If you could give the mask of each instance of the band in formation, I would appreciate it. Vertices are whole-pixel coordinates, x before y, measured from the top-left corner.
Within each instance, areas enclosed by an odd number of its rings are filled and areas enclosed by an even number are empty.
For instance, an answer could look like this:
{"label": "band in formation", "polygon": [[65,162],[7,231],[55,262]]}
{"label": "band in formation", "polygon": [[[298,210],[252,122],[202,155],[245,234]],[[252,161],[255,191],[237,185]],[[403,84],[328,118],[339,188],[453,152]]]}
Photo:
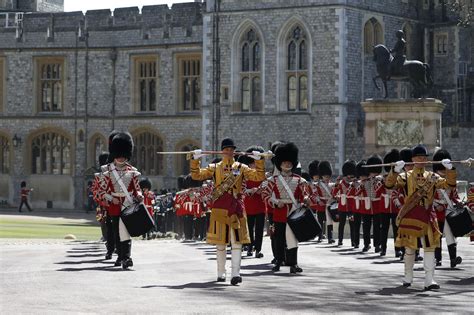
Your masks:
{"label": "band in formation", "polygon": [[[312,227],[305,220],[313,220],[320,228],[316,241],[343,246],[345,225],[349,225],[351,246],[356,249],[362,246],[362,251],[367,252],[372,249],[381,256],[387,255],[387,243],[390,226],[395,239],[394,255],[405,262],[403,285],[407,287],[412,284],[414,261],[423,259],[425,275],[424,289],[440,289],[434,278],[435,266],[441,264],[441,237],[445,235],[451,269],[463,261],[456,251],[456,237],[469,233],[472,228],[471,212],[474,208],[474,185],[469,188],[467,207],[462,208],[456,186],[457,173],[448,151],[440,148],[434,152],[432,161],[428,161],[429,153],[423,145],[399,150],[393,149],[382,157],[375,155],[358,162],[349,159],[342,166],[342,175],[333,180],[333,170],[330,162],[314,160],[308,166],[308,172],[303,172],[298,159],[298,148],[292,142],[275,142],[268,153],[260,146],[249,147],[245,152],[238,152],[233,139],[225,138],[221,145],[220,157],[204,167],[201,163],[201,157],[212,152],[197,150],[190,152],[190,174],[179,178],[178,185],[181,190],[175,194],[173,202],[176,215],[189,218],[184,220],[186,238],[191,239],[190,222],[198,220],[200,238],[216,246],[217,264],[217,281],[226,282],[226,261],[228,245],[231,252],[231,285],[242,283],[240,271],[242,253],[244,245],[248,255],[263,259],[262,244],[265,223],[268,219],[273,261],[272,271],[279,272],[283,266],[289,266],[290,273],[300,273],[304,270],[298,265],[298,244],[303,230]],[[116,265],[126,269],[134,265],[131,256],[131,236],[136,236],[143,230],[144,238],[153,221],[154,196],[150,182],[128,163],[133,152],[133,140],[129,133],[113,131],[109,137],[109,152],[99,156],[101,171],[96,174],[92,188],[93,196],[100,209],[100,218],[107,227],[107,253],[105,259],[111,259],[113,254],[117,253]],[[266,172],[264,159],[271,159],[272,170]],[[307,213],[295,219],[296,211]],[[420,249],[424,249],[424,257],[417,256]],[[333,230],[334,222],[339,222],[337,231]]]}

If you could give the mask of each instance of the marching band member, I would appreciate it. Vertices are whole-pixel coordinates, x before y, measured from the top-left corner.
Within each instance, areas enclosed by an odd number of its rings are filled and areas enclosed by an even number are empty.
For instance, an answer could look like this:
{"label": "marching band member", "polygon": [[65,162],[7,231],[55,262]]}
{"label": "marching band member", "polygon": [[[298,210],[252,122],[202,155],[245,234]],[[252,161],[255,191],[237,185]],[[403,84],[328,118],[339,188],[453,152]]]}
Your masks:
{"label": "marching band member", "polygon": [[[368,167],[368,177],[365,183],[365,191],[367,195],[365,202],[365,211],[362,218],[363,222],[364,247],[362,252],[366,252],[370,249],[371,237],[371,227],[373,223],[373,242],[376,253],[380,252],[380,220],[379,216],[380,210],[380,193],[377,195],[383,185],[382,178],[380,174],[382,171],[382,167]],[[377,155],[373,155],[368,158],[366,165],[368,166],[373,165],[382,164],[382,159]]]}
{"label": "marching band member", "polygon": [[[260,188],[263,181],[259,181],[245,180],[243,184],[244,203],[247,219],[251,243],[248,247],[247,256],[252,256],[255,249],[255,258],[262,258],[263,254],[261,253],[265,219],[265,204],[262,198],[261,192],[262,188]],[[247,165],[252,169],[256,169],[255,160],[247,156],[241,156],[238,161]],[[263,153],[264,149],[259,146],[252,146],[245,151],[249,153],[256,151]]]}
{"label": "marching band member", "polygon": [[310,195],[311,203],[311,208],[317,216],[319,222],[321,226],[321,231],[316,242],[320,243],[325,238],[324,231],[326,219],[325,214],[325,203],[322,202],[320,197],[322,194],[320,186],[320,177],[318,171],[319,160],[313,160],[308,167],[308,172],[311,178],[310,186],[311,192],[311,197]]}
{"label": "marching band member", "polygon": [[362,166],[366,165],[366,160],[362,160],[357,163],[356,168],[356,176],[358,180],[354,182],[354,194],[353,192],[355,206],[353,216],[353,234],[352,232],[353,246],[355,248],[359,248],[360,242],[360,231],[362,220],[362,216],[365,211],[365,203],[367,195],[365,189],[365,182],[368,178],[368,174],[367,169]]}
{"label": "marching band member", "polygon": [[405,164],[404,160],[397,161],[393,170],[388,175],[386,179],[385,186],[389,189],[405,187],[407,193],[405,196],[404,205],[399,214],[397,220],[399,224],[396,245],[405,247],[405,275],[403,283],[405,287],[411,286],[413,279],[413,269],[415,258],[415,252],[421,245],[424,249],[425,253],[424,261],[425,279],[424,287],[426,291],[441,288],[434,280],[435,263],[434,250],[439,244],[441,234],[437,226],[436,217],[432,206],[435,189],[456,187],[456,171],[454,170],[450,159],[444,159],[442,164],[446,169],[446,180],[432,172],[426,170],[423,162],[427,162],[428,152],[424,146],[418,145],[413,150],[412,162],[417,162],[412,170],[405,173],[401,173]]}
{"label": "marching band member", "polygon": [[193,180],[203,180],[214,178],[215,182],[215,187],[213,193],[213,205],[207,239],[208,243],[216,245],[217,249],[217,268],[218,276],[217,281],[221,282],[225,281],[226,277],[225,263],[226,261],[226,245],[230,243],[232,248],[232,275],[231,284],[236,285],[242,282],[242,277],[240,276],[241,254],[242,244],[246,244],[250,243],[248,231],[247,220],[243,208],[242,195],[242,180],[248,180],[261,181],[265,179],[265,163],[260,152],[255,151],[251,156],[255,161],[256,169],[252,169],[245,165],[234,160],[234,154],[236,147],[232,139],[226,137],[221,144],[221,149],[223,152],[223,160],[216,164],[210,164],[205,168],[201,168],[199,158],[202,157],[202,150],[193,150],[193,159],[190,161],[191,173]]}
{"label": "marching band member", "polygon": [[[467,205],[469,209],[473,212],[474,212],[474,182],[469,183],[470,186],[468,191],[467,200]],[[474,222],[473,225],[473,230],[470,234],[470,241],[473,242],[474,242]]]}
{"label": "marching band member", "polygon": [[[457,243],[450,226],[446,219],[446,211],[453,207],[453,205],[459,203],[459,196],[455,187],[451,187],[448,189],[436,189],[433,206],[436,211],[437,220],[440,232],[445,236],[448,247],[448,251],[450,259],[450,265],[452,269],[462,262],[462,258],[457,255]],[[445,159],[452,159],[448,151],[443,149],[438,149],[433,156],[433,161],[441,161]],[[440,238],[440,243],[438,247],[436,247],[435,252],[436,265],[441,267],[442,255],[442,238]],[[433,172],[444,178],[446,177],[446,168],[440,164],[433,164]]]}
{"label": "marching band member", "polygon": [[110,152],[109,159],[113,161],[107,167],[108,170],[103,174],[103,185],[100,190],[99,194],[101,199],[108,204],[108,214],[111,216],[118,256],[115,266],[120,266],[121,263],[123,269],[127,269],[133,265],[131,254],[131,238],[125,226],[120,217],[121,212],[123,208],[129,205],[129,199],[130,193],[137,202],[143,201],[143,196],[141,193],[138,181],[140,174],[136,169],[127,162],[131,157],[133,150],[133,138],[127,131],[126,133],[119,133],[114,136],[109,147]]}
{"label": "marching band member", "polygon": [[[380,207],[381,211],[380,215],[380,241],[381,247],[380,256],[385,256],[387,249],[388,234],[390,226],[390,221],[392,224],[392,230],[395,240],[397,233],[396,220],[396,216],[392,216],[392,213],[398,213],[395,207],[393,198],[397,195],[393,193],[393,190],[386,189],[383,184],[378,191],[378,195],[380,195]],[[384,164],[392,163],[396,162],[400,159],[399,150],[393,149],[385,155],[383,161]],[[388,173],[392,167],[389,166],[385,166],[385,171]],[[400,253],[398,252],[398,248],[395,248],[396,257],[400,257]],[[384,174],[384,181],[387,175],[388,174]]]}
{"label": "marching band member", "polygon": [[333,236],[333,224],[334,222],[330,214],[329,215],[328,207],[333,200],[334,200],[331,192],[333,185],[330,181],[332,174],[332,169],[331,165],[329,161],[321,161],[318,165],[318,172],[321,179],[318,186],[320,188],[319,191],[320,193],[319,198],[321,202],[321,207],[324,207],[326,223],[327,227],[327,232],[328,244],[332,244],[335,243]]}
{"label": "marching band member", "polygon": [[[342,172],[343,176],[341,180],[340,176],[336,181],[332,191],[334,198],[338,200],[338,213],[339,217],[338,238],[338,246],[343,246],[344,231],[346,220],[349,214],[351,214],[353,209],[349,209],[348,204],[348,199],[349,191],[356,172],[356,163],[352,160],[348,160],[343,164],[342,168]],[[351,223],[349,227],[352,227]]]}
{"label": "marching band member", "polygon": [[[277,147],[275,154],[275,165],[281,173],[268,179],[268,184],[262,194],[266,203],[270,205],[274,208],[273,219],[275,227],[275,238],[277,254],[277,261],[272,270],[279,271],[283,261],[286,260],[286,265],[290,265],[290,273],[299,273],[303,271],[298,265],[298,261],[297,257],[298,251],[298,242],[294,234],[291,229],[287,224],[287,218],[290,213],[295,210],[298,205],[297,203],[309,202],[309,194],[308,185],[306,181],[298,175],[293,173],[298,164],[298,148],[292,143],[286,143]],[[288,249],[285,257],[285,240]]]}
{"label": "marching band member", "polygon": [[[144,197],[144,204],[146,208],[152,217],[153,217],[154,213],[155,197],[155,195],[151,189],[152,185],[150,180],[147,178],[143,178],[139,180],[139,185],[141,189],[142,193]],[[150,239],[150,233],[151,230],[141,236],[144,240],[146,238]]]}

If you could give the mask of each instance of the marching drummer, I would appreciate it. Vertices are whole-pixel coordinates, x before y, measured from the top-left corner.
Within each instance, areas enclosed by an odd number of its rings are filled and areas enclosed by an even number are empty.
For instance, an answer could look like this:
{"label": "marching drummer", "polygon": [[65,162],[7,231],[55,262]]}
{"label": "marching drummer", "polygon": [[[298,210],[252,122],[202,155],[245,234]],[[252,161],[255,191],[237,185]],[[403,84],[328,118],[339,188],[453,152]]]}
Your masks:
{"label": "marching drummer", "polygon": [[[318,165],[318,172],[321,179],[319,182],[320,199],[323,207],[324,207],[327,231],[328,244],[332,244],[335,242],[333,238],[333,225],[334,221],[331,215],[328,210],[332,203],[337,209],[337,203],[334,199],[332,195],[332,189],[335,184],[330,181],[333,172],[332,167],[329,161],[321,161]],[[321,225],[324,224],[320,221]]]}
{"label": "marching drummer", "polygon": [[[309,203],[310,190],[307,182],[301,177],[294,172],[298,164],[298,149],[295,144],[290,142],[278,146],[276,150],[274,159],[275,165],[281,174],[275,175],[268,179],[268,184],[262,193],[265,202],[274,209],[273,214],[273,220],[275,228],[274,234],[276,250],[276,263],[272,270],[278,272],[284,260],[290,267],[290,273],[300,273],[304,270],[298,266],[298,242],[292,230],[287,224],[288,215],[297,208],[300,203]],[[287,246],[286,259],[285,256],[285,241]]]}

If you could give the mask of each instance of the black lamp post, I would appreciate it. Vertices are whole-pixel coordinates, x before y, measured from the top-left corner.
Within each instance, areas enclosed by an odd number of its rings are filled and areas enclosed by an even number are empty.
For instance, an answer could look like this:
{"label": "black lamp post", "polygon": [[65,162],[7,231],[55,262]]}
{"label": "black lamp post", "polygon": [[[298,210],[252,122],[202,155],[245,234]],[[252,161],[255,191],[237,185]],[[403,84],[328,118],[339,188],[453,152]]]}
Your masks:
{"label": "black lamp post", "polygon": [[16,133],[12,139],[12,143],[15,148],[19,147],[21,145],[22,139],[18,136],[17,135]]}

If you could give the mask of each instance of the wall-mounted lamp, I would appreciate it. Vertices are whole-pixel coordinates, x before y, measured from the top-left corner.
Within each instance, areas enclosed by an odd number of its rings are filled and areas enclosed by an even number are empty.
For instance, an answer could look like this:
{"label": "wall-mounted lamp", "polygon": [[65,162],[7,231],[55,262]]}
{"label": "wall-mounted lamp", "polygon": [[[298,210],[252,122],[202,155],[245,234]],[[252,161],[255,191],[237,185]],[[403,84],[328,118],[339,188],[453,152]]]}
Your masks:
{"label": "wall-mounted lamp", "polygon": [[17,136],[17,134],[15,134],[12,139],[12,143],[15,148],[19,147],[21,145],[22,141],[21,137]]}

